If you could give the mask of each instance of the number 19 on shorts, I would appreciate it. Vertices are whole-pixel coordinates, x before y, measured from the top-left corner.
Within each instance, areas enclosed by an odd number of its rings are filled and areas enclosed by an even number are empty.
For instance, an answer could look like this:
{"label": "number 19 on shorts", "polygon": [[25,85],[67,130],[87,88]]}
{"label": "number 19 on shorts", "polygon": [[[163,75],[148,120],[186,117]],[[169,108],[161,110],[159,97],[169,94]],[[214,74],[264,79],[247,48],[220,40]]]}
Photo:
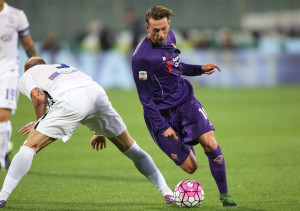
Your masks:
{"label": "number 19 on shorts", "polygon": [[5,100],[14,101],[16,97],[16,90],[14,89],[6,89],[6,91]]}

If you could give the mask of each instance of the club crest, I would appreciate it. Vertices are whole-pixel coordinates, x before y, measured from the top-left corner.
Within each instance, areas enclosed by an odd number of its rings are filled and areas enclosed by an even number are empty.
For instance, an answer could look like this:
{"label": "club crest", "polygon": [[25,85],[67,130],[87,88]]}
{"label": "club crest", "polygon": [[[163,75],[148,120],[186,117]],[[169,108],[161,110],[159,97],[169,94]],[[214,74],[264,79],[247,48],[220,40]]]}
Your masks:
{"label": "club crest", "polygon": [[180,161],[177,155],[178,154],[175,154],[171,153],[172,160],[173,159],[179,161]]}
{"label": "club crest", "polygon": [[212,160],[215,162],[219,164],[222,164],[224,159],[223,156],[224,155],[220,155],[214,159]]}

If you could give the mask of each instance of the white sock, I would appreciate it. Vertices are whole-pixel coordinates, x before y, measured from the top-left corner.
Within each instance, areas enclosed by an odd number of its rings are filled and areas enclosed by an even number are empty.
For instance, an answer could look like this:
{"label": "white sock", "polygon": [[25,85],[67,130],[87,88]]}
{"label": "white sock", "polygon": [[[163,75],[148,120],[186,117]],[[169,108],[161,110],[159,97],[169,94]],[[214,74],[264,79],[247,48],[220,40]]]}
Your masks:
{"label": "white sock", "polygon": [[12,161],[8,172],[5,178],[2,189],[0,195],[0,197],[5,197],[8,192],[8,196],[5,198],[0,198],[0,200],[7,200],[8,197],[15,188],[22,178],[26,175],[29,170],[31,166],[32,161],[36,153],[34,150],[26,146],[22,146],[19,151],[14,157]]}
{"label": "white sock", "polygon": [[5,121],[7,122],[0,122],[0,163],[3,168],[5,167],[5,157],[7,152],[9,140],[10,140],[12,131],[11,122],[9,121]]}
{"label": "white sock", "polygon": [[169,195],[173,195],[172,191],[171,190],[167,185],[165,180],[163,176],[155,164],[153,160],[150,155],[140,148],[136,142],[134,142],[130,148],[122,154],[124,154],[125,155],[133,161],[136,167],[139,171],[141,173],[145,176],[146,176],[149,181],[159,190],[162,195],[162,196]]}

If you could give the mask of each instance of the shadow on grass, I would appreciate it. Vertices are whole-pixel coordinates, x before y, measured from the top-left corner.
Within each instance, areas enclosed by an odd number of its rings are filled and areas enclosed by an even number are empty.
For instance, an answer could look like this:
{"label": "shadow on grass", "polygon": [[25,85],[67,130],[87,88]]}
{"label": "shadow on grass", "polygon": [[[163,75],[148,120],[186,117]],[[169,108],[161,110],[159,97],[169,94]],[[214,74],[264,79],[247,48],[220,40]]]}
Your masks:
{"label": "shadow on grass", "polygon": [[136,182],[144,183],[145,181],[145,177],[141,176],[142,177],[133,177],[135,178],[125,176],[109,175],[101,175],[101,171],[99,175],[81,174],[77,174],[59,173],[47,173],[32,171],[31,171],[27,174],[29,175],[38,176],[51,177],[55,177],[68,179],[72,178],[76,179],[93,180],[99,181],[100,180],[120,181],[123,181],[131,183],[138,183]]}
{"label": "shadow on grass", "polygon": [[13,200],[5,207],[7,211],[8,210],[65,210],[70,210],[75,211],[79,210],[90,211],[99,210],[120,211],[125,210],[123,211],[146,210],[178,210],[182,210],[182,208],[176,207],[176,205],[159,204],[145,203],[120,202],[116,201],[116,203],[106,202],[49,202],[40,202],[42,203],[26,202],[20,203],[20,201]]}
{"label": "shadow on grass", "polygon": [[[74,211],[81,210],[88,211],[101,210],[108,211],[106,210],[113,211],[125,211],[145,210],[149,211],[154,210],[171,210],[175,211],[179,210],[183,211],[183,208],[180,208],[175,205],[169,205],[162,203],[150,203],[141,202],[137,203],[136,201],[130,199],[126,202],[122,202],[117,200],[116,202],[101,202],[101,198],[97,198],[99,202],[85,201],[76,202],[64,201],[47,201],[47,199],[42,201],[36,202],[21,200],[10,200],[6,207],[5,206],[6,210],[66,210],[70,210]],[[257,209],[249,207],[242,207],[244,206],[236,207],[226,207],[218,206],[205,204],[197,208],[197,210],[200,209],[207,211],[223,211],[230,210],[253,211],[265,211],[268,209]]]}

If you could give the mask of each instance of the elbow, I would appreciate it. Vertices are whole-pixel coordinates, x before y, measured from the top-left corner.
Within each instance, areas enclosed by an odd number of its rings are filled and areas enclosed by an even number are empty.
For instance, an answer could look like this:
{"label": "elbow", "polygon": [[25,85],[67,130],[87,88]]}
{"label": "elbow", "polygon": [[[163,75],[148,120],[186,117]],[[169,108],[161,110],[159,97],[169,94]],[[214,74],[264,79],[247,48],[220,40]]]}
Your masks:
{"label": "elbow", "polygon": [[42,105],[46,105],[47,101],[47,97],[44,95],[40,96],[35,96],[32,98],[33,104],[35,104],[37,106]]}

